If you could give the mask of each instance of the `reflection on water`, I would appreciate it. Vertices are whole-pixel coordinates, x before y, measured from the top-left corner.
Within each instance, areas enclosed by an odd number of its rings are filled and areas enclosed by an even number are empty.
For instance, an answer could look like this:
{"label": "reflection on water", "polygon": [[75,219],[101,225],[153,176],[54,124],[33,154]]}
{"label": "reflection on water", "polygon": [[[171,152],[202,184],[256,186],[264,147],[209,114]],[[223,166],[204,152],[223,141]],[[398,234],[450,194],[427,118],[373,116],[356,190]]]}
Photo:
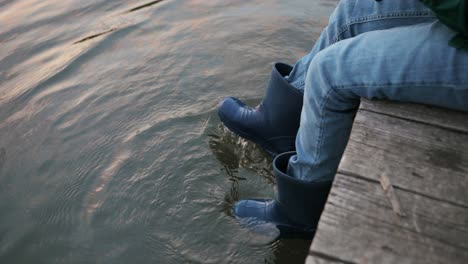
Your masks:
{"label": "reflection on water", "polygon": [[292,63],[310,49],[337,0],[245,1],[166,0],[162,1],[116,0],[78,1],[2,0],[0,6],[0,186],[0,263],[303,263],[309,241],[276,241],[243,228],[231,215],[232,204],[237,200],[252,197],[273,197],[275,180],[271,170],[271,159],[257,146],[238,137],[224,128],[217,117],[214,106],[224,97],[230,95],[247,99],[253,106],[260,101],[273,61]]}
{"label": "reflection on water", "polygon": [[209,131],[208,136],[210,137],[209,142],[209,146],[222,166],[221,171],[225,173],[232,184],[230,191],[226,194],[224,207],[227,214],[231,216],[231,210],[234,203],[240,200],[239,188],[241,181],[247,181],[248,179],[238,172],[240,168],[248,169],[252,171],[258,176],[262,177],[268,181],[273,186],[275,179],[270,165],[271,163],[271,158],[257,145],[243,139],[227,129],[225,126],[220,123],[217,128]]}

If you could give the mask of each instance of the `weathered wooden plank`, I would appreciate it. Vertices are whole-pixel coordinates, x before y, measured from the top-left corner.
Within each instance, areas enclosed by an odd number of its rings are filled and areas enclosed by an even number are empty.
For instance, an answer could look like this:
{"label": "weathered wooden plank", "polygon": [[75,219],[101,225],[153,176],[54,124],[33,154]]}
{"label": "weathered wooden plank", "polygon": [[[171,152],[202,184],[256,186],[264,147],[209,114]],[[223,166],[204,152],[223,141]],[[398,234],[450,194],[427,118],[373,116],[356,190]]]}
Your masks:
{"label": "weathered wooden plank", "polygon": [[338,174],[336,178],[325,209],[320,221],[319,227],[310,252],[334,257],[352,263],[468,263],[468,209],[451,204],[432,199],[426,196],[395,188],[395,195],[399,198],[405,217],[398,216],[393,210],[390,202],[379,182],[353,176]]}
{"label": "weathered wooden plank", "polygon": [[449,110],[430,106],[407,103],[399,103],[387,101],[373,101],[362,99],[360,108],[364,110],[380,113],[387,115],[391,115],[419,122],[430,124],[436,126],[444,127],[449,129],[468,133],[468,114],[462,112]]}
{"label": "weathered wooden plank", "polygon": [[379,181],[383,175],[389,178],[396,188],[404,189],[468,208],[468,197],[467,193],[468,187],[468,134],[458,132],[398,118],[365,111],[359,111],[354,124],[350,140],[338,170],[350,174],[355,174],[372,180]]}
{"label": "weathered wooden plank", "polygon": [[382,102],[371,102],[364,100],[356,118],[351,138],[344,155],[329,198],[321,219],[317,233],[311,248],[309,263],[332,263],[336,260],[345,263],[468,263],[468,181],[468,114],[418,105]]}
{"label": "weathered wooden plank", "polygon": [[348,263],[337,260],[332,260],[329,258],[324,258],[316,256],[309,255],[306,260],[306,264],[346,264]]}

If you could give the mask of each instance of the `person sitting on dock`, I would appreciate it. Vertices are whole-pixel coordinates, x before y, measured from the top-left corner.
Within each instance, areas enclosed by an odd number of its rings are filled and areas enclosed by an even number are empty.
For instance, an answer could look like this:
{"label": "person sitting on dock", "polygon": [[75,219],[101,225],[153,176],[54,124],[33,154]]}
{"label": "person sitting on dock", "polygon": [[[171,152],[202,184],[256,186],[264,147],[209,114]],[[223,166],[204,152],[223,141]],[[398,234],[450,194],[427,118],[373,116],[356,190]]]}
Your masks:
{"label": "person sitting on dock", "polygon": [[263,101],[254,109],[235,98],[225,98],[218,106],[218,113],[221,120],[229,129],[246,139],[257,143],[274,157],[273,167],[277,182],[277,198],[243,200],[236,203],[232,211],[237,219],[256,219],[249,224],[254,229],[259,221],[273,224],[279,229],[281,237],[293,237],[312,238],[325,203],[341,158],[347,143],[361,98],[382,99],[426,104],[468,112],[468,0],[431,1],[427,0],[414,1],[400,0],[366,1],[341,0],[330,18],[329,24],[323,31],[310,53],[299,60],[293,67],[282,63],[274,64]]}

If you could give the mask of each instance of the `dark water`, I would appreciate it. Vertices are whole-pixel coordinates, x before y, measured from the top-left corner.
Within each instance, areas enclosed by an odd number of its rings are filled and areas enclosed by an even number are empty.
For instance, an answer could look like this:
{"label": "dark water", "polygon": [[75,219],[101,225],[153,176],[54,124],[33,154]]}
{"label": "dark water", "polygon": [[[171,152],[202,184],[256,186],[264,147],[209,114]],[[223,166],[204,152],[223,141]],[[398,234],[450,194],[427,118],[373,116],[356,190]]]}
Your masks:
{"label": "dark water", "polygon": [[215,113],[216,104],[223,96],[234,95],[255,103],[261,98],[273,61],[293,62],[310,49],[336,3],[334,0],[250,1],[167,0],[145,5],[146,1],[100,0],[91,1],[69,0],[0,0],[0,263],[303,263],[309,242],[291,240],[275,241],[241,228],[229,214],[232,203],[240,198],[274,195],[274,179],[270,170],[270,160],[256,147],[223,130]]}

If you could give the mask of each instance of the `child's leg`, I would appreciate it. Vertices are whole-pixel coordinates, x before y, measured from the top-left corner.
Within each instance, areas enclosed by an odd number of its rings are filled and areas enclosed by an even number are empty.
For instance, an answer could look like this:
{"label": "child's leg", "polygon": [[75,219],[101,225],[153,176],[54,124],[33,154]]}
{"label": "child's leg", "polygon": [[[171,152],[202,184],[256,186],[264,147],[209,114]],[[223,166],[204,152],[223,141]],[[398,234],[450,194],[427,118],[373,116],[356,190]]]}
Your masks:
{"label": "child's leg", "polygon": [[293,70],[287,78],[290,83],[297,88],[303,91],[305,83],[305,77],[310,63],[317,53],[331,45],[342,40],[354,37],[369,31],[388,29],[396,27],[407,26],[427,22],[435,21],[436,19],[432,11],[418,1],[398,0],[377,1],[365,0],[342,0],[330,17],[328,26],[322,31],[321,35],[315,44],[311,52],[298,61],[295,65]]}
{"label": "child's leg", "polygon": [[341,41],[318,53],[312,61],[309,67],[306,80],[303,107],[300,126],[296,141],[297,156],[293,156],[289,163],[288,174],[297,178],[309,181],[329,181],[333,179],[348,140],[357,108],[361,97],[366,98],[386,99],[435,105],[459,110],[468,111],[468,52],[450,47],[447,42],[456,34],[438,21],[405,27],[368,32],[353,38]]}

